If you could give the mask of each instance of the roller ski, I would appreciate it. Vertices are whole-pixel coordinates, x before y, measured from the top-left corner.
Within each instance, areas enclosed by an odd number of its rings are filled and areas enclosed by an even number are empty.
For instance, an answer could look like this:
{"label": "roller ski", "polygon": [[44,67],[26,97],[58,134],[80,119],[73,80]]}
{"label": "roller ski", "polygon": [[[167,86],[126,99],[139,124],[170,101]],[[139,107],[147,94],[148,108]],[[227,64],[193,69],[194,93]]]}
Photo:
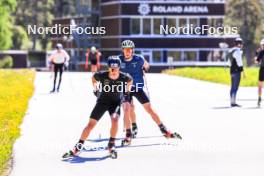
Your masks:
{"label": "roller ski", "polygon": [[117,159],[117,152],[115,148],[116,147],[110,147],[112,148],[108,148],[109,152],[109,157],[113,159]]}
{"label": "roller ski", "polygon": [[132,137],[132,133],[131,129],[127,129],[126,132],[126,137],[121,141],[121,145],[122,147],[127,146],[131,144]]}
{"label": "roller ski", "polygon": [[71,150],[70,151],[66,153],[61,157],[64,159],[71,159],[78,156],[79,152],[75,152]]}
{"label": "roller ski", "polygon": [[175,133],[167,132],[165,135],[164,133],[164,137],[168,138],[166,139],[173,138],[182,140],[182,138],[178,133],[174,132]]}
{"label": "roller ski", "polygon": [[79,143],[77,144],[76,145],[73,150],[71,150],[68,152],[64,154],[63,154],[62,158],[65,159],[70,159],[76,157],[80,154],[83,144]]}
{"label": "roller ski", "polygon": [[62,158],[65,159],[70,159],[76,157],[74,156],[78,156],[74,154],[73,151],[70,150],[70,151],[64,154],[63,154]]}
{"label": "roller ski", "polygon": [[131,137],[127,137],[121,141],[121,145],[122,147],[127,146],[129,146],[131,143]]}
{"label": "roller ski", "polygon": [[107,149],[108,149],[109,153],[109,157],[113,159],[117,159],[117,152],[115,146],[115,138],[110,138]]}
{"label": "roller ski", "polygon": [[159,126],[161,131],[164,137],[168,138],[167,139],[171,138],[178,139],[182,139],[182,138],[179,134],[175,132],[173,133],[167,130],[167,128],[162,124],[160,125]]}

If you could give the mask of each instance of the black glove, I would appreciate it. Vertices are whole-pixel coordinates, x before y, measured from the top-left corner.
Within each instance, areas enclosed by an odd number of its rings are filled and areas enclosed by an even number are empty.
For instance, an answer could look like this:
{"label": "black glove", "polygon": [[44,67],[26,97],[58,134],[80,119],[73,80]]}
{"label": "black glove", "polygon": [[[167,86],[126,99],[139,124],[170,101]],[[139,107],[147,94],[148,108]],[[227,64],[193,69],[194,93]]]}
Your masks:
{"label": "black glove", "polygon": [[130,92],[125,92],[123,96],[123,102],[131,102],[132,100],[132,96],[128,93]]}
{"label": "black glove", "polygon": [[93,90],[93,94],[97,97],[98,97],[98,90],[94,91]]}

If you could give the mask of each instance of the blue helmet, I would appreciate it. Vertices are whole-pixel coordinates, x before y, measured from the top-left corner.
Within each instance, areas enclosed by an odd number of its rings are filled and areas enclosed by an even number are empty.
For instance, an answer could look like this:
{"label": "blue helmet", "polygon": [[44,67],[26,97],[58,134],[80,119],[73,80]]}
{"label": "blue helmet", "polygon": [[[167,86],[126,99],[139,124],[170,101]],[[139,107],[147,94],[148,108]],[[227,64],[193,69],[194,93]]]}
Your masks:
{"label": "blue helmet", "polygon": [[121,61],[119,57],[117,56],[111,56],[109,57],[108,58],[108,62],[107,60],[108,67],[113,68],[119,68],[121,64]]}

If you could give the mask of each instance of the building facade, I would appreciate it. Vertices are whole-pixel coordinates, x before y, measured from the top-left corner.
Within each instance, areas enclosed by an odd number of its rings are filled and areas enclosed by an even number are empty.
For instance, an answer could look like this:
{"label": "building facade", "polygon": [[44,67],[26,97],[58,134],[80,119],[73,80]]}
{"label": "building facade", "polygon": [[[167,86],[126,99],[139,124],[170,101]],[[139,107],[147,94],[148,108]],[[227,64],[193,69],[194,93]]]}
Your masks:
{"label": "building facade", "polygon": [[[91,36],[91,39],[98,39],[100,48],[103,54],[104,58],[110,55],[120,54],[121,42],[126,39],[133,40],[136,46],[135,52],[144,56],[149,61],[152,66],[160,67],[177,66],[194,66],[225,65],[225,59],[224,54],[227,49],[226,46],[231,46],[236,35],[226,31],[230,34],[224,34],[219,31],[212,33],[209,28],[215,28],[223,26],[223,21],[225,14],[225,1],[221,0],[133,0],[101,0],[97,5],[100,12],[98,16],[98,24],[106,28],[106,34],[98,36]],[[207,30],[197,32],[196,27],[202,27]],[[80,62],[83,60],[79,58]]]}

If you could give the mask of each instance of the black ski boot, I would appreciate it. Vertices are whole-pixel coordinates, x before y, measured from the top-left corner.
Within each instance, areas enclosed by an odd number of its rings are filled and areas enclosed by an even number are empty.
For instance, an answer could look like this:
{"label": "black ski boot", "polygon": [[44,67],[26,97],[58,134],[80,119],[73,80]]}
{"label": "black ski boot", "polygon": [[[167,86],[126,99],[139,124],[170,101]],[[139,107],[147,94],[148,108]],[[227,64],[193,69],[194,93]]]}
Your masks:
{"label": "black ski boot", "polygon": [[132,123],[132,138],[136,138],[137,137],[138,129],[136,123]]}
{"label": "black ski boot", "polygon": [[67,152],[61,157],[64,159],[69,159],[75,157],[79,155],[83,147],[84,141],[80,140],[74,147],[73,149],[68,152]]}
{"label": "black ski boot", "polygon": [[129,130],[126,130],[126,135],[125,140],[124,138],[121,142],[121,146],[124,147],[122,146],[127,146],[131,144],[132,136],[132,134],[131,129],[127,129]]}
{"label": "black ski boot", "polygon": [[261,105],[261,100],[262,102],[261,97],[259,97],[258,100],[258,107],[262,106]]}
{"label": "black ski boot", "polygon": [[117,159],[117,152],[115,146],[115,138],[110,138],[109,141],[108,145],[109,157],[113,159]]}

